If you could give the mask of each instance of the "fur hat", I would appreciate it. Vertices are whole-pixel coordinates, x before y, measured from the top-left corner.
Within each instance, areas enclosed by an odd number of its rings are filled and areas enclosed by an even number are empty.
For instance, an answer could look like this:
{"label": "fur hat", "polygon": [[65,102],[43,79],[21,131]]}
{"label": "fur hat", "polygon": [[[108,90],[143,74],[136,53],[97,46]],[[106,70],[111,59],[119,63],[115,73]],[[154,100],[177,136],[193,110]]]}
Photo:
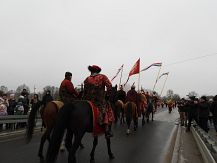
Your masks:
{"label": "fur hat", "polygon": [[101,68],[100,67],[96,65],[91,65],[93,66],[88,66],[88,70],[91,72],[100,73],[101,72]]}
{"label": "fur hat", "polygon": [[135,85],[133,85],[132,84],[131,89],[135,89]]}
{"label": "fur hat", "polygon": [[206,96],[202,96],[201,99],[204,99],[202,100],[207,101],[207,97]]}

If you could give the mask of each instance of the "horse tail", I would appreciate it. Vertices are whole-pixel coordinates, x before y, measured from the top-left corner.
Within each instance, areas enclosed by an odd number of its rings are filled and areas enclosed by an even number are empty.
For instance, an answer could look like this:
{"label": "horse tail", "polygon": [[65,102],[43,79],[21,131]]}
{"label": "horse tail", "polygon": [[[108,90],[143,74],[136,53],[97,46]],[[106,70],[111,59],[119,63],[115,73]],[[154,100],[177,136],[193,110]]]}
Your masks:
{"label": "horse tail", "polygon": [[61,143],[61,142],[63,138],[65,129],[66,129],[67,123],[69,119],[73,105],[72,104],[68,104],[66,105],[65,105],[59,110],[56,123],[54,127],[50,141],[47,152],[46,159],[46,163],[54,163],[57,157],[58,153]]}
{"label": "horse tail", "polygon": [[26,132],[26,140],[28,144],[30,141],[31,141],[35,125],[35,120],[37,113],[37,109],[31,109],[28,119],[27,127]]}

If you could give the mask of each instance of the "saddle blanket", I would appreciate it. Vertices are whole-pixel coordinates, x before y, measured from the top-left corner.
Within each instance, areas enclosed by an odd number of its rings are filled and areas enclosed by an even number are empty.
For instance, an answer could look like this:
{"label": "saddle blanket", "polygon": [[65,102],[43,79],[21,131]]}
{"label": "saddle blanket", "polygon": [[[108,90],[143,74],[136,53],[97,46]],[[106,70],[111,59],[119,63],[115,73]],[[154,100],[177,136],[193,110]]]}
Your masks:
{"label": "saddle blanket", "polygon": [[90,105],[92,109],[93,117],[93,136],[97,136],[101,135],[105,133],[105,128],[104,128],[97,123],[99,116],[100,113],[98,108],[90,101],[87,102],[90,104]]}
{"label": "saddle blanket", "polygon": [[52,101],[57,107],[58,110],[65,104],[61,101]]}

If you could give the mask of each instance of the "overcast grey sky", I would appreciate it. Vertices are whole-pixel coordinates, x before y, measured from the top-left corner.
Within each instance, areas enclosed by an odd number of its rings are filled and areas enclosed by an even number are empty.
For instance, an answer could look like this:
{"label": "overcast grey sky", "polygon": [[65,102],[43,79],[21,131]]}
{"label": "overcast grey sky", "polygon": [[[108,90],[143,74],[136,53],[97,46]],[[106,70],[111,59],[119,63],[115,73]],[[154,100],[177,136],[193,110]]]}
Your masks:
{"label": "overcast grey sky", "polygon": [[[110,79],[114,76],[120,66],[124,64],[123,82],[125,82],[130,70],[140,56],[141,62],[141,69],[149,65],[154,62],[163,62],[164,65],[200,56],[208,55],[217,53],[217,0],[211,0],[121,0],[22,0],[2,0],[0,3],[0,55],[1,59],[0,70],[0,85],[4,85],[11,89],[15,89],[20,85],[24,83],[28,85],[32,91],[35,84],[37,90],[41,90],[45,85],[53,85],[58,87],[64,76],[65,71],[70,71],[74,74],[72,80],[75,86],[81,83],[89,74],[86,66],[96,64],[102,68],[102,73],[106,74]],[[162,67],[162,72],[170,72],[165,88],[164,95],[168,88],[183,96],[191,91],[195,91],[201,95],[205,94],[210,95],[217,94],[217,54],[209,57],[183,63]],[[141,85],[145,88],[152,89],[158,72],[158,68],[154,67],[146,71],[141,73]],[[161,78],[155,89],[160,92],[165,78]],[[130,78],[129,83],[137,82],[138,76],[136,75]],[[119,77],[112,83],[114,84],[118,83]]]}

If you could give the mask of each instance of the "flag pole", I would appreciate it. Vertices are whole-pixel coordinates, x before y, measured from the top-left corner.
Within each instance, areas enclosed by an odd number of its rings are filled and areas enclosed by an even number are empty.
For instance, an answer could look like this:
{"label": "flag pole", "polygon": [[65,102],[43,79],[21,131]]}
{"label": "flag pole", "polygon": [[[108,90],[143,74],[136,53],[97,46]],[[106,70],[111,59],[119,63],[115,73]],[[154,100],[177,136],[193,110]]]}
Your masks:
{"label": "flag pole", "polygon": [[158,80],[161,69],[162,65],[161,65],[158,72],[156,80],[154,85],[153,90],[153,92],[155,88]]}
{"label": "flag pole", "polygon": [[139,90],[140,86],[140,72],[139,70],[138,82],[138,93],[140,92],[140,88]]}
{"label": "flag pole", "polygon": [[[120,79],[119,84],[119,89],[120,87],[122,78],[123,68],[124,67],[122,67]],[[124,66],[124,65],[123,64],[123,66]]]}
{"label": "flag pole", "polygon": [[168,76],[168,74],[164,82],[163,87],[161,91],[160,96],[160,98],[162,94],[167,80]]}

